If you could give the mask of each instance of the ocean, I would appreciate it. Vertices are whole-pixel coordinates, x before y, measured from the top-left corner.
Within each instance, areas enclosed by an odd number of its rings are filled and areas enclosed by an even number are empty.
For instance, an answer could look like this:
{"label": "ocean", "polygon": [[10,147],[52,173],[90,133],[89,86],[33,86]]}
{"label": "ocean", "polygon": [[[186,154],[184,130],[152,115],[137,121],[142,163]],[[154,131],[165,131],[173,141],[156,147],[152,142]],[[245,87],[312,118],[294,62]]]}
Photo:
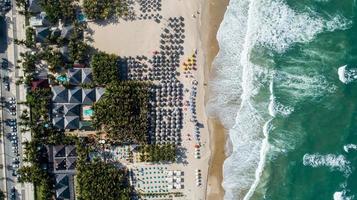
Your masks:
{"label": "ocean", "polygon": [[357,199],[357,26],[357,2],[353,0],[231,0],[217,35],[220,50],[214,61],[214,78],[209,82],[210,94],[207,109],[209,116],[218,118],[229,131],[231,147],[229,156],[224,163],[224,179],[222,184],[225,190],[225,200],[232,200],[350,200]]}

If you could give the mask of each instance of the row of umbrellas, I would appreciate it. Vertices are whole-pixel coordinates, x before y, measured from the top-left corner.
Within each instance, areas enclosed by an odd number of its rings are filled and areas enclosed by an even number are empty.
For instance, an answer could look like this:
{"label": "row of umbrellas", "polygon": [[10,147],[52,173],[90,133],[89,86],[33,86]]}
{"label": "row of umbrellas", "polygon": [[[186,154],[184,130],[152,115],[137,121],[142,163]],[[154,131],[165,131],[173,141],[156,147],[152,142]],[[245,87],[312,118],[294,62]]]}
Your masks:
{"label": "row of umbrellas", "polygon": [[140,7],[140,11],[145,12],[143,13],[147,12],[156,11],[161,11],[162,7],[162,5],[161,0],[141,0],[140,2],[139,0]]}
{"label": "row of umbrellas", "polygon": [[180,58],[184,53],[184,49],[183,45],[185,36],[183,26],[184,28],[183,18],[169,18],[168,22],[168,26],[161,35],[160,46],[160,51],[154,53],[153,57],[149,58],[145,56],[130,57],[126,58],[128,69],[128,78],[134,80],[151,80],[156,81],[157,87],[151,89],[152,96],[149,102],[149,126],[149,134],[153,143],[160,144],[170,143],[173,144],[181,144],[181,130],[183,126],[183,113],[182,109],[183,103],[183,84],[176,77],[180,75],[177,70],[180,66]]}
{"label": "row of umbrellas", "polygon": [[190,109],[192,117],[190,121],[194,123],[195,128],[194,133],[196,142],[199,144],[200,142],[200,129],[198,120],[196,110],[196,104],[197,88],[197,84],[198,82],[196,80],[192,82],[193,84],[191,90],[191,92],[189,100]]}

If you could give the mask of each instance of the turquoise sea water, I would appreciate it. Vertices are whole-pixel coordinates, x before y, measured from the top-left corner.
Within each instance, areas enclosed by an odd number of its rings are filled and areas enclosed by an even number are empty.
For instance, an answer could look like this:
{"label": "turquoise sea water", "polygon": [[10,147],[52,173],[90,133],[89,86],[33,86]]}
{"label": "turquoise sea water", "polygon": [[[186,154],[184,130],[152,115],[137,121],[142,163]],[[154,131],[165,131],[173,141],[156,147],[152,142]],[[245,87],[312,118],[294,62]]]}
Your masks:
{"label": "turquoise sea water", "polygon": [[221,49],[215,60],[215,77],[210,83],[211,96],[207,108],[209,114],[220,119],[229,130],[229,134],[232,144],[231,154],[225,162],[223,187],[226,191],[225,199],[313,200],[344,199],[357,199],[357,26],[357,2],[350,0],[231,0],[218,34]]}

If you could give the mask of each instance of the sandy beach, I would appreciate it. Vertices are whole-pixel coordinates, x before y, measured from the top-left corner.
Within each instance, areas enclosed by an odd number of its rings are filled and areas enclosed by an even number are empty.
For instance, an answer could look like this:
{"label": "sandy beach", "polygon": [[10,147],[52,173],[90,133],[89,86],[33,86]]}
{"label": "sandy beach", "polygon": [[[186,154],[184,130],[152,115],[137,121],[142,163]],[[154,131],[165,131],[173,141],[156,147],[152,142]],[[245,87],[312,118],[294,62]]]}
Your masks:
{"label": "sandy beach", "polygon": [[[181,163],[172,164],[169,168],[173,170],[180,170],[184,171],[184,177],[185,187],[183,193],[185,199],[192,199],[197,200],[210,199],[214,200],[223,199],[224,190],[221,186],[222,178],[222,167],[225,156],[224,148],[226,142],[224,130],[217,121],[210,119],[206,116],[205,108],[207,83],[209,78],[211,63],[218,51],[218,45],[215,38],[219,25],[222,20],[228,1],[212,0],[191,1],[185,0],[172,0],[168,1],[162,1],[162,8],[160,12],[150,14],[149,16],[156,16],[160,15],[162,17],[159,22],[152,19],[144,18],[142,13],[137,8],[134,19],[128,20],[120,20],[114,23],[97,23],[89,22],[89,33],[92,39],[91,44],[99,50],[118,55],[122,57],[129,57],[134,58],[138,56],[153,57],[155,53],[162,50],[161,36],[170,25],[170,20],[176,17],[180,17],[184,18],[184,41],[183,46],[184,51],[180,59],[181,67],[176,70],[180,74],[177,78],[184,86],[185,93],[183,99],[184,118],[183,127],[181,132],[182,144],[182,148],[185,152],[185,161]],[[197,128],[193,120],[193,115],[190,110],[190,106],[185,105],[192,97],[191,91],[194,90],[193,82],[197,82],[197,93],[195,99],[196,103],[197,121],[203,125],[199,128],[200,138],[200,158],[196,158],[196,153],[197,139],[194,132]],[[197,63],[197,69],[186,69],[183,63],[188,63],[194,56]],[[200,170],[202,174],[202,183],[198,185],[196,170]],[[146,62],[142,64],[151,65]]]}
{"label": "sandy beach", "polygon": [[[226,157],[225,149],[227,137],[226,131],[219,121],[215,119],[208,119],[208,124],[210,135],[210,148],[211,154],[209,164],[207,188],[207,193],[206,200],[218,200],[223,199],[224,195],[224,190],[222,186],[223,176],[223,164]],[[212,63],[219,50],[218,43],[216,37],[217,32],[222,21],[227,7],[230,0],[204,0],[203,12],[202,17],[201,35],[202,35],[201,39],[203,44],[203,48],[205,52],[205,82],[208,82],[211,76]],[[208,92],[206,87],[205,98],[206,99],[205,103],[207,102]]]}

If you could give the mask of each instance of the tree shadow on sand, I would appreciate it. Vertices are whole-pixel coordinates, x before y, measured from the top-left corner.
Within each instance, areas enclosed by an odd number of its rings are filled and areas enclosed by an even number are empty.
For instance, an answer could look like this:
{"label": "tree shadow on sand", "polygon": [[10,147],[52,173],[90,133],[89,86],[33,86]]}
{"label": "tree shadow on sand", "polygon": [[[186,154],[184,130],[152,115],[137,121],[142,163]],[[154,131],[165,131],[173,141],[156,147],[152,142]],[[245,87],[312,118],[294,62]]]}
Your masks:
{"label": "tree shadow on sand", "polygon": [[186,165],[188,164],[187,157],[187,149],[183,147],[178,147],[177,150],[177,158],[176,162],[178,163],[182,163],[182,164]]}
{"label": "tree shadow on sand", "polygon": [[100,19],[102,20],[97,20],[89,21],[94,23],[95,23],[95,24],[103,27],[104,26],[118,24],[119,22],[119,17],[115,16],[113,16],[109,19],[104,20]]}

